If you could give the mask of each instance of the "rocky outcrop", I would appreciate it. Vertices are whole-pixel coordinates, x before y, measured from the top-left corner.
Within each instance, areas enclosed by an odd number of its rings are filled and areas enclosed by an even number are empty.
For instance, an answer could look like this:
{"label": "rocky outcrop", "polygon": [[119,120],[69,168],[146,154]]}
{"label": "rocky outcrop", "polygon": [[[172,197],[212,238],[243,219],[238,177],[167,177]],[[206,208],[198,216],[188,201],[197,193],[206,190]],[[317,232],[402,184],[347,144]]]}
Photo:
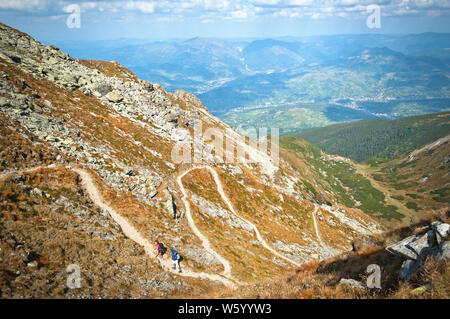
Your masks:
{"label": "rocky outcrop", "polygon": [[175,209],[175,203],[174,203],[172,194],[169,191],[167,187],[163,190],[164,197],[166,198],[165,205],[166,208],[170,216],[174,218],[172,219],[176,219],[177,217]]}
{"label": "rocky outcrop", "polygon": [[385,248],[391,253],[406,259],[403,263],[398,273],[400,279],[408,281],[414,277],[421,269],[425,260],[429,257],[442,261],[450,259],[449,231],[450,225],[437,221],[432,223],[428,231],[425,233],[418,235],[412,235]]}

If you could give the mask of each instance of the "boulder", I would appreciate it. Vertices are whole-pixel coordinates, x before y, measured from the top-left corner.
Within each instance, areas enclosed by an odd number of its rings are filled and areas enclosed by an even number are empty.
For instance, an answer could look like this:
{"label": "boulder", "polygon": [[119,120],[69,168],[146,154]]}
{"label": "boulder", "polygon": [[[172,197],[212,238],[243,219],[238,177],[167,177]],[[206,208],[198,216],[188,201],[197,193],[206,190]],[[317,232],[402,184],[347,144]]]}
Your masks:
{"label": "boulder", "polygon": [[409,243],[415,240],[416,236],[410,236],[402,240],[387,247],[386,246],[386,250],[395,255],[397,255],[401,257],[413,260],[415,260],[417,256],[417,254],[409,248],[407,246]]}
{"label": "boulder", "polygon": [[107,100],[113,103],[118,103],[122,101],[123,99],[123,97],[121,95],[114,92],[110,92],[105,96]]}
{"label": "boulder", "polygon": [[165,204],[166,208],[171,216],[173,216],[173,218],[176,218],[175,210],[175,206],[173,201],[173,197],[172,196],[167,188],[166,187],[163,191],[164,196],[168,199],[166,200]]}
{"label": "boulder", "polygon": [[405,246],[416,254],[416,258],[414,259],[421,259],[425,257],[430,254],[432,248],[434,243],[435,234],[433,230],[429,230],[428,232],[422,235],[416,236],[415,240],[410,242]]}
{"label": "boulder", "polygon": [[349,279],[343,278],[339,281],[339,285],[343,285],[352,286],[350,287],[355,288],[364,289],[365,287],[361,282],[353,279]]}
{"label": "boulder", "polygon": [[450,225],[437,221],[432,223],[430,229],[425,233],[420,235],[410,236],[390,246],[385,249],[394,254],[407,259],[402,265],[398,273],[399,278],[403,280],[408,281],[414,277],[421,269],[427,257],[432,257],[440,261],[444,261],[450,259],[450,245],[447,239]]}
{"label": "boulder", "polygon": [[75,76],[69,73],[63,73],[60,77],[60,81],[62,81],[65,85],[72,86],[76,86],[77,84],[77,80]]}
{"label": "boulder", "polygon": [[108,84],[101,84],[97,86],[92,90],[94,91],[94,95],[96,95],[96,93],[101,97],[106,95],[111,92],[112,92],[113,88]]}
{"label": "boulder", "polygon": [[439,244],[444,240],[450,235],[450,225],[443,223],[439,221],[435,221],[437,222],[433,222],[431,226],[436,235],[436,239],[438,244]]}
{"label": "boulder", "polygon": [[82,86],[86,86],[90,84],[90,80],[87,78],[81,77],[78,81],[78,85],[84,87]]}

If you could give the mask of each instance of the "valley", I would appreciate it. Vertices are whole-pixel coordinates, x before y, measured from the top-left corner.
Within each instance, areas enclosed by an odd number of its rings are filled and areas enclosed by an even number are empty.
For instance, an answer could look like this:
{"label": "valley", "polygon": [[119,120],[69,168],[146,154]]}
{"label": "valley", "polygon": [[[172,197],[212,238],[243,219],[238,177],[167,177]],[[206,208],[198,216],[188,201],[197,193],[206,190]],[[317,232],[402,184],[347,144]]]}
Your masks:
{"label": "valley", "polygon": [[[137,40],[92,43],[62,42],[56,43],[75,57],[118,61],[144,79],[158,82],[169,91],[180,89],[195,93],[209,111],[234,127],[245,130],[251,127],[278,127],[284,133],[342,122],[371,118],[390,119],[446,111],[450,109],[449,72],[449,54],[447,49],[450,42],[449,34],[426,33],[411,35],[353,35],[298,37],[266,39],[241,39],[195,38],[183,40],[148,42]],[[428,48],[421,47],[419,43],[428,43]]]}

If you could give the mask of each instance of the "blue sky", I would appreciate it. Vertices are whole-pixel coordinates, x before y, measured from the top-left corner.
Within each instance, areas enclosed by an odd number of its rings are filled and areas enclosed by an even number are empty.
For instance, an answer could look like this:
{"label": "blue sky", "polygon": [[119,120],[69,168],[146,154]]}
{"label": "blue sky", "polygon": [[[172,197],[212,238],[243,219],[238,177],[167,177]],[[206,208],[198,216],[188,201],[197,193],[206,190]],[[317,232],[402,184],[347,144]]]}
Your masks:
{"label": "blue sky", "polygon": [[[201,0],[107,1],[0,0],[0,21],[17,28],[43,41],[58,40],[92,40],[126,38],[137,38],[156,39],[202,37],[256,37],[299,36],[325,34],[385,33],[450,32],[450,1],[438,0],[359,0],[252,0],[248,1],[232,0]],[[369,29],[366,24],[367,5],[377,4],[381,9],[381,29]],[[66,21],[69,13],[68,6],[72,4],[78,4],[81,10],[81,28],[67,28]]]}

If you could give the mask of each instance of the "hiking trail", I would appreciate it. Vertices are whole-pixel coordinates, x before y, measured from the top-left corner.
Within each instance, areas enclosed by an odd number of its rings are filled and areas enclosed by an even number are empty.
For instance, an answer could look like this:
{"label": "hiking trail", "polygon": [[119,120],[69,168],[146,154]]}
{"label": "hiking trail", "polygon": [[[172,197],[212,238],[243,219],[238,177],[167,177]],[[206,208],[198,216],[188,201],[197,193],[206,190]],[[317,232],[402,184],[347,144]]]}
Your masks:
{"label": "hiking trail", "polygon": [[318,211],[319,207],[320,206],[315,205],[315,207],[312,213],[313,220],[314,224],[315,232],[320,244],[324,247],[326,247],[326,246],[321,237],[320,234],[317,223],[316,216],[316,212]]}
{"label": "hiking trail", "polygon": [[[70,169],[78,174],[81,180],[81,184],[85,189],[89,197],[93,202],[97,206],[108,213],[111,217],[121,228],[125,236],[142,246],[148,256],[154,259],[155,249],[151,242],[146,239],[122,216],[106,203],[102,196],[95,185],[91,176],[85,169],[68,166],[63,166],[67,169]],[[179,276],[206,279],[214,281],[218,281],[229,287],[235,288],[236,286],[233,281],[216,274],[212,274],[201,272],[194,272],[185,267],[184,268],[182,274],[172,269],[172,261],[168,258],[159,259],[160,264],[170,272]],[[57,165],[52,164],[48,166],[41,166],[14,171],[9,170],[0,174],[0,180],[14,173],[20,174],[32,172],[40,169],[53,168],[57,168]]]}
{"label": "hiking trail", "polygon": [[[257,228],[254,224],[242,217],[237,214],[228,198],[223,189],[223,186],[216,170],[210,166],[196,166],[186,171],[178,177],[178,183],[182,191],[184,198],[183,200],[186,207],[189,207],[188,202],[184,200],[187,196],[181,181],[181,178],[191,171],[197,169],[207,169],[212,175],[217,186],[217,189],[222,199],[226,204],[228,208],[234,215],[248,224],[254,231],[258,240],[262,246],[278,257],[296,266],[300,266],[300,264],[279,253],[268,244],[262,237]],[[190,209],[189,214],[190,216]]]}

